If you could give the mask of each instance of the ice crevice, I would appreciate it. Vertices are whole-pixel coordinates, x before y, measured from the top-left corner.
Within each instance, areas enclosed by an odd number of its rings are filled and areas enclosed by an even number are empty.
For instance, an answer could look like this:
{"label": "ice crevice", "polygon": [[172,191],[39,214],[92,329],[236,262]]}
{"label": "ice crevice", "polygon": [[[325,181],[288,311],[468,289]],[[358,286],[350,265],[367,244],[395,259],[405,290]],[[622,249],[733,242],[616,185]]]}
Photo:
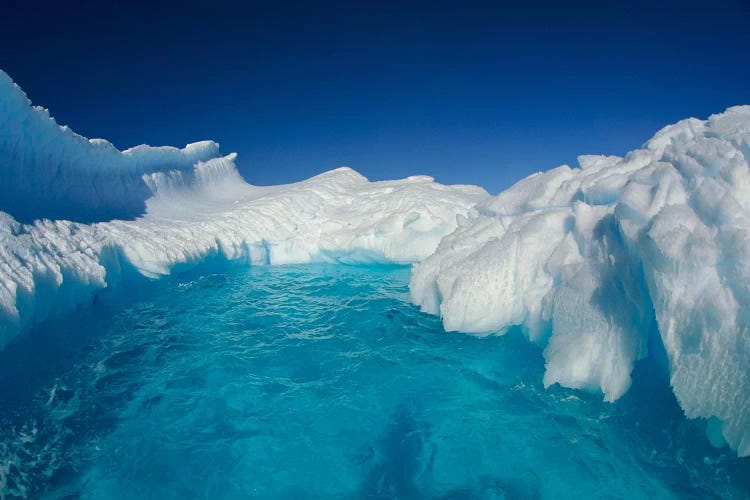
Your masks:
{"label": "ice crevice", "polygon": [[411,300],[427,313],[439,315],[446,330],[493,336],[517,327],[544,350],[546,387],[553,384],[600,393],[608,401],[615,401],[628,391],[635,362],[649,356],[649,332],[657,332],[668,358],[670,386],[688,418],[708,419],[712,431],[744,457],[750,453],[750,106],[733,107],[706,120],[688,119],[662,129],[647,143],[624,156],[580,156],[577,168],[564,165],[526,178],[493,198],[478,186],[443,186],[427,175],[373,183],[352,169],[340,168],[297,183],[280,186],[252,186],[238,174],[235,154],[221,155],[217,142],[205,141],[179,148],[140,146],[121,152],[104,139],[89,140],[57,124],[45,109],[34,107],[18,86],[0,70],[0,347],[33,325],[90,303],[103,289],[116,288],[132,274],[153,279],[199,265],[214,256],[259,265],[315,262],[414,264],[410,285]]}

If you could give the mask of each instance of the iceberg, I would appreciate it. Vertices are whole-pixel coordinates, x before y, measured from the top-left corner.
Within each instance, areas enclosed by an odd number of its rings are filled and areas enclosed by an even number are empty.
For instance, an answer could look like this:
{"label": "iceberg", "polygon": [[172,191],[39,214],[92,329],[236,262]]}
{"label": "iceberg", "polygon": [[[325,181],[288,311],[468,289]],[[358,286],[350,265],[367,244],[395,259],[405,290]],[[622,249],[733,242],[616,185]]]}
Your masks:
{"label": "iceberg", "polygon": [[578,169],[564,166],[528,177],[502,193],[477,205],[478,217],[463,220],[455,231],[442,240],[435,253],[414,267],[410,287],[412,298],[425,312],[441,315],[445,329],[487,335],[520,327],[528,338],[544,347],[546,367],[544,383],[602,392],[606,401],[615,401],[628,390],[635,361],[648,356],[649,335],[657,335],[667,354],[671,387],[687,417],[720,421],[722,438],[743,457],[750,453],[750,227],[750,106],[734,107],[705,121],[688,119],[662,129],[641,148],[622,157],[580,156]]}
{"label": "iceberg", "polygon": [[457,227],[456,216],[473,217],[476,203],[489,196],[482,188],[471,186],[442,186],[426,175],[394,181],[371,182],[350,168],[340,168],[296,184],[268,187],[251,186],[242,179],[234,163],[236,155],[220,156],[217,143],[206,141],[180,148],[140,146],[121,152],[104,139],[89,140],[56,123],[45,109],[32,107],[29,100],[4,72],[0,74],[0,347],[29,326],[91,302],[98,291],[119,286],[128,276],[139,275],[156,278],[216,257],[256,264],[285,264],[317,261],[350,263],[387,262],[409,264],[431,255],[442,238]]}
{"label": "iceberg", "polygon": [[623,156],[580,156],[578,168],[564,166],[530,176],[493,198],[479,186],[443,186],[427,175],[373,183],[350,168],[340,168],[297,183],[280,186],[253,186],[240,177],[233,154],[221,155],[218,143],[206,140],[183,148],[139,146],[121,152],[104,139],[87,139],[56,123],[46,110],[34,106],[8,75],[0,71],[0,348],[34,324],[89,304],[104,289],[115,289],[134,277],[158,278],[215,259],[242,261],[252,265],[318,262],[414,264],[410,285],[412,301],[428,313],[441,316],[445,330],[485,335],[502,334],[516,327],[544,350],[546,387],[553,384],[600,393],[611,402],[627,393],[636,361],[666,353],[671,387],[687,417],[706,419],[712,443],[726,442],[742,456],[750,455],[750,328],[750,106],[731,108],[706,120],[688,119],[662,129],[646,145]]}

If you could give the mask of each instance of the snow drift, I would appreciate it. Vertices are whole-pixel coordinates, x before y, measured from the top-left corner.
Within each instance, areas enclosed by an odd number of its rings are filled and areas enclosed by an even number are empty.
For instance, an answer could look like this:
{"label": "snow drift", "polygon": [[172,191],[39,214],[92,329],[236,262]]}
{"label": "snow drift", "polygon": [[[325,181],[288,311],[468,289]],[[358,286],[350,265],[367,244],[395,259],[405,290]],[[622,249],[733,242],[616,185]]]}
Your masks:
{"label": "snow drift", "polygon": [[673,390],[688,417],[709,419],[739,455],[750,455],[750,286],[750,107],[737,107],[703,121],[692,119],[665,128],[644,146],[624,157],[581,156],[579,169],[565,166],[528,177],[493,199],[481,187],[441,185],[424,176],[374,183],[348,168],[338,169],[296,184],[270,187],[249,186],[237,172],[234,155],[220,156],[217,143],[203,141],[181,149],[141,146],[121,152],[104,140],[88,140],[56,124],[45,109],[33,108],[21,90],[0,71],[0,347],[30,325],[88,303],[101,289],[117,286],[129,273],[156,278],[216,256],[260,265],[321,261],[351,263],[382,262],[415,263],[410,286],[413,301],[429,313],[441,315],[445,329],[495,335],[520,326],[530,340],[543,345],[546,365],[545,383],[601,392],[612,402],[627,392],[635,361],[649,355],[649,335],[656,335],[667,353]]}

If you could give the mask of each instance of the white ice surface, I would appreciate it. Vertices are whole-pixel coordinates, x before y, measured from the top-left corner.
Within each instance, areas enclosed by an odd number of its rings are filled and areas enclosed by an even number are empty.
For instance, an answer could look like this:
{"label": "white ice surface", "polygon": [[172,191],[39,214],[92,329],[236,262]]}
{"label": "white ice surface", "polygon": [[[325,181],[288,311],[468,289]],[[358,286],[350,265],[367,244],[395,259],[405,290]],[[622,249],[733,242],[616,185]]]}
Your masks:
{"label": "white ice surface", "polygon": [[659,336],[668,356],[672,388],[688,417],[710,419],[712,442],[723,438],[741,455],[750,455],[750,186],[750,107],[734,107],[705,121],[689,119],[661,130],[651,141],[624,157],[580,156],[580,168],[561,167],[528,177],[493,199],[479,187],[439,185],[427,176],[375,183],[344,167],[292,185],[268,187],[249,186],[237,172],[234,155],[220,156],[217,143],[201,142],[182,149],[141,146],[121,152],[104,140],[88,140],[55,123],[46,110],[34,107],[9,77],[0,71],[0,347],[26,327],[86,304],[102,289],[119,285],[130,273],[154,278],[218,257],[258,264],[325,262],[416,262],[411,282],[412,299],[427,312],[440,315],[447,330],[499,335],[516,325],[543,347],[546,365],[545,383],[602,392],[606,400],[615,401],[629,389],[634,362],[648,355],[650,331]]}

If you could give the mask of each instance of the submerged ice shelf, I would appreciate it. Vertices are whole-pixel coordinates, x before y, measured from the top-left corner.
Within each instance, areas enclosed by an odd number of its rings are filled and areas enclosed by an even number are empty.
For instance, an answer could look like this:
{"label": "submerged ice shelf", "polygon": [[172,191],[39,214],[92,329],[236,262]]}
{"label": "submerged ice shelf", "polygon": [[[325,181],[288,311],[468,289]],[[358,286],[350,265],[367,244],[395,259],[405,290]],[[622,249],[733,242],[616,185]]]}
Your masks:
{"label": "submerged ice shelf", "polygon": [[607,401],[617,400],[628,390],[635,361],[649,356],[649,344],[664,346],[673,391],[688,417],[707,419],[713,442],[725,441],[741,455],[750,455],[750,288],[750,107],[734,107],[705,121],[690,119],[668,127],[625,157],[582,156],[579,169],[565,166],[528,177],[495,198],[474,186],[444,186],[425,176],[375,183],[346,167],[289,186],[259,187],[247,184],[236,171],[234,155],[220,156],[218,144],[204,141],[179,149],[142,146],[121,152],[104,140],[88,140],[57,124],[44,109],[35,108],[5,73],[0,74],[0,346],[34,323],[67,312],[91,301],[95,294],[133,276],[157,277],[215,258],[270,264],[322,262],[362,263],[375,262],[416,263],[410,284],[412,300],[427,312],[440,315],[445,329],[496,335],[519,325],[530,340],[544,347],[545,383],[602,392]]}

